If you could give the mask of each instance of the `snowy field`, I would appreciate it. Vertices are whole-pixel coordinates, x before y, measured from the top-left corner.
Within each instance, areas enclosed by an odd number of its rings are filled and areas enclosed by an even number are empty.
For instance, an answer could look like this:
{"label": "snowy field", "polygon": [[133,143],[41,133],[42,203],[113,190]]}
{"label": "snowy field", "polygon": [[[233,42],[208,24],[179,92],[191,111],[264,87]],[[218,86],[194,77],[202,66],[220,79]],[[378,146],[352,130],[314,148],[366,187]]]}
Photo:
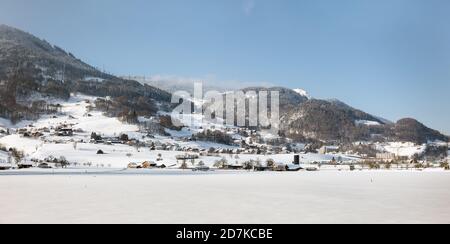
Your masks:
{"label": "snowy field", "polygon": [[[148,147],[141,148],[120,144],[111,145],[88,143],[92,131],[107,137],[118,136],[122,133],[147,143],[175,145],[182,148],[208,149],[212,147],[222,149],[235,149],[236,147],[207,142],[182,140],[203,129],[211,127],[227,129],[216,124],[198,122],[199,116],[193,116],[194,125],[181,131],[166,131],[172,136],[158,136],[146,137],[147,133],[140,131],[139,126],[124,123],[115,118],[108,118],[100,112],[87,109],[96,98],[77,94],[67,101],[54,101],[62,105],[60,113],[44,116],[36,121],[24,121],[14,125],[10,121],[0,118],[0,145],[9,148],[15,148],[24,152],[26,162],[64,157],[71,163],[68,169],[29,169],[0,171],[0,223],[450,223],[450,173],[437,169],[428,169],[421,171],[396,169],[391,171],[349,171],[349,164],[359,160],[356,156],[340,154],[300,154],[301,167],[308,168],[314,162],[328,162],[335,158],[344,165],[323,165],[318,172],[257,172],[212,170],[207,172],[179,171],[180,163],[176,158],[185,152],[152,150]],[[202,162],[209,168],[224,157],[230,165],[238,165],[251,160],[266,162],[269,158],[282,165],[292,163],[294,154],[259,155],[245,154],[211,154],[200,156],[196,163]],[[425,145],[415,145],[411,143],[390,142],[377,145],[381,150],[404,156],[409,156],[425,151]],[[130,162],[141,163],[145,161],[156,162],[169,168],[164,170],[124,170]],[[73,126],[76,135],[70,137],[59,137],[54,134],[54,129],[65,124]],[[23,127],[44,131],[44,136],[37,138],[27,138],[15,133]],[[10,156],[7,152],[0,152],[0,163],[5,164]],[[236,134],[231,134],[234,139],[245,139]],[[359,121],[366,124],[371,121]],[[189,167],[195,167],[188,161]],[[104,154],[97,154],[100,149]]]}
{"label": "snowy field", "polygon": [[262,173],[232,172],[221,172],[195,173],[191,171],[179,171],[137,170],[135,171],[118,171],[114,174],[98,172],[93,174],[85,175],[75,173],[48,175],[43,174],[14,176],[10,175],[0,175],[0,223],[248,223],[450,223],[450,172],[382,171],[332,171],[283,173],[267,172]]}

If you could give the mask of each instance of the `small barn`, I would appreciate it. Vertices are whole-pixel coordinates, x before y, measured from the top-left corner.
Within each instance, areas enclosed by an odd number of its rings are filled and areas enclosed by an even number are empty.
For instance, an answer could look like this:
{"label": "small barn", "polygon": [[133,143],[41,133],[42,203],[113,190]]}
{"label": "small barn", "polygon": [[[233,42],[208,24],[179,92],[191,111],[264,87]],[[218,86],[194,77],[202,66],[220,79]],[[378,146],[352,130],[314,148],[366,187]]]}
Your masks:
{"label": "small barn", "polygon": [[0,170],[6,170],[12,168],[12,164],[10,162],[10,157],[8,153],[6,152],[0,151]]}
{"label": "small barn", "polygon": [[155,163],[153,162],[147,161],[142,163],[142,168],[145,169],[149,169],[158,167],[159,166]]}
{"label": "small barn", "polygon": [[323,146],[323,147],[319,149],[319,153],[322,154],[336,153],[339,152],[339,146]]}
{"label": "small barn", "polygon": [[56,135],[59,136],[63,137],[68,136],[73,136],[74,132],[73,134],[73,129],[71,128],[58,128],[56,131]]}

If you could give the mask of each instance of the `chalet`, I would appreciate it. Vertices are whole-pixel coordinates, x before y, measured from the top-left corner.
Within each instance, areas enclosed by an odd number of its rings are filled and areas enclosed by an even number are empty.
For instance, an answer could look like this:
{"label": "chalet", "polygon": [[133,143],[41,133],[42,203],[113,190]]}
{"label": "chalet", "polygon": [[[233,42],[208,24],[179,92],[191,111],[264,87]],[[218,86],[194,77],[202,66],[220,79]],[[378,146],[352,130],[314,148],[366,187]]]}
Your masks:
{"label": "chalet", "polygon": [[199,165],[201,166],[197,166],[192,170],[195,171],[209,171],[210,169],[209,167],[204,165]]}
{"label": "chalet", "polygon": [[34,167],[34,164],[31,162],[20,162],[22,163],[18,163],[17,167],[20,169],[26,169]]}
{"label": "chalet", "polygon": [[222,166],[221,169],[230,170],[243,170],[244,168],[244,166],[242,165],[230,165],[226,164]]}
{"label": "chalet", "polygon": [[99,144],[104,144],[105,142],[103,139],[99,138],[95,139],[91,139],[90,142],[90,143]]}
{"label": "chalet", "polygon": [[123,141],[118,137],[104,137],[106,138],[102,138],[103,142],[106,144],[123,144]]}
{"label": "chalet", "polygon": [[28,129],[24,128],[21,128],[17,130],[17,134],[22,135],[24,135],[28,133]]}
{"label": "chalet", "polygon": [[1,151],[0,152],[0,170],[6,170],[12,168],[11,160],[10,157],[9,153]]}
{"label": "chalet", "polygon": [[147,162],[142,163],[142,168],[147,169],[155,168],[159,166],[155,163],[153,162],[145,161]]}
{"label": "chalet", "polygon": [[335,153],[339,152],[339,147],[337,146],[324,146],[320,148],[319,151],[320,154],[324,154]]}
{"label": "chalet", "polygon": [[47,163],[40,163],[38,166],[38,168],[44,169],[48,169],[53,168]]}
{"label": "chalet", "polygon": [[10,164],[4,163],[0,161],[0,170],[7,170],[12,168],[12,165]]}
{"label": "chalet", "polygon": [[129,163],[127,167],[129,169],[137,169],[142,167],[137,163]]}
{"label": "chalet", "polygon": [[264,166],[255,166],[254,169],[254,171],[269,171],[273,169],[272,167]]}
{"label": "chalet", "polygon": [[279,165],[275,165],[272,169],[273,171],[282,172],[288,171],[288,166],[283,164],[277,164]]}
{"label": "chalet", "polygon": [[396,155],[393,153],[377,153],[376,155],[376,159],[380,160],[381,161],[386,162],[391,161],[396,159]]}
{"label": "chalet", "polygon": [[39,131],[34,131],[31,133],[31,137],[38,138],[44,135],[44,134]]}
{"label": "chalet", "polygon": [[56,135],[59,136],[63,137],[68,136],[73,136],[74,132],[73,134],[73,129],[71,128],[57,128],[56,131]]}
{"label": "chalet", "polygon": [[[6,153],[0,152],[0,170],[6,170],[12,168],[12,163],[11,165],[9,157]],[[7,157],[3,157],[4,154]]]}
{"label": "chalet", "polygon": [[192,160],[199,159],[199,155],[193,154],[187,154],[183,155],[180,155],[176,156],[176,158],[178,161],[185,160]]}

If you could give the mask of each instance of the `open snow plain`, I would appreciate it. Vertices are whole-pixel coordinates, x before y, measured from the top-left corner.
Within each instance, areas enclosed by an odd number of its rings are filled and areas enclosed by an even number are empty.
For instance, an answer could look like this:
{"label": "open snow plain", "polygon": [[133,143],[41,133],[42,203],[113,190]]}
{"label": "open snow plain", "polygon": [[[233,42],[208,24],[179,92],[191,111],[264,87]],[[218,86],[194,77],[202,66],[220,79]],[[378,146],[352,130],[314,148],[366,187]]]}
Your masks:
{"label": "open snow plain", "polygon": [[[29,169],[0,171],[0,223],[254,223],[258,224],[269,223],[450,223],[450,172],[433,169],[421,171],[405,170],[349,171],[350,165],[322,166],[319,172],[256,172],[215,170],[207,172],[180,171],[177,156],[185,152],[153,150],[120,144],[112,145],[89,143],[92,131],[105,136],[117,136],[121,133],[149,142],[160,142],[201,149],[226,146],[205,142],[184,141],[177,138],[194,133],[198,128],[189,128],[170,136],[158,136],[146,138],[146,133],[139,132],[139,126],[126,124],[114,118],[108,118],[100,112],[87,110],[96,98],[78,95],[65,102],[61,102],[62,108],[59,114],[44,116],[37,121],[25,121],[15,125],[4,119],[0,119],[0,127],[13,132],[0,137],[0,144],[6,148],[15,148],[24,152],[25,160],[29,163],[32,159],[43,160],[49,157],[65,157],[71,164],[68,169]],[[261,155],[242,154],[238,155],[214,154],[198,158],[207,166],[212,167],[216,161],[224,158],[232,164],[241,164],[249,160],[265,161],[271,159],[280,164],[290,164],[293,159],[293,154]],[[14,132],[31,124],[33,129],[54,128],[62,124],[72,124],[77,131],[73,137],[58,137],[49,131],[39,138],[26,138]],[[359,159],[348,155],[325,155],[308,153],[299,155],[302,167],[310,167],[312,162],[329,161],[336,157],[347,163]],[[422,151],[422,146],[394,143],[383,145],[388,152],[398,152],[409,155]],[[125,169],[130,162],[139,162],[154,161],[166,165],[168,169],[135,170]],[[8,153],[2,151],[0,158],[3,164],[8,161]],[[97,154],[100,149],[104,154]]]}
{"label": "open snow plain", "polygon": [[81,170],[30,170],[14,176],[14,171],[4,171],[0,177],[0,223],[450,223],[450,173],[442,171],[331,171],[282,173],[270,172],[238,172],[216,171],[206,173],[176,170],[99,170],[90,170],[87,174]]}

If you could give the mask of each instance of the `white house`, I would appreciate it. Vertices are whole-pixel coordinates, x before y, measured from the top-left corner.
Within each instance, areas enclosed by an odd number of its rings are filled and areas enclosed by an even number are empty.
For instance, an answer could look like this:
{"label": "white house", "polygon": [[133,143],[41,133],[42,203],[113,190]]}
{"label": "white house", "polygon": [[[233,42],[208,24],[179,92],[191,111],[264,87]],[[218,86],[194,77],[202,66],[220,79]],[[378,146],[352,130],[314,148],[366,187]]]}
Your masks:
{"label": "white house", "polygon": [[12,166],[11,161],[10,163],[10,158],[9,153],[2,151],[0,151],[0,170],[10,169]]}
{"label": "white house", "polygon": [[393,153],[377,153],[376,156],[377,159],[387,162],[387,161],[391,161],[395,159],[396,159],[396,155]]}
{"label": "white house", "polygon": [[339,146],[323,146],[323,147],[319,149],[319,153],[322,154],[336,153],[339,152]]}

